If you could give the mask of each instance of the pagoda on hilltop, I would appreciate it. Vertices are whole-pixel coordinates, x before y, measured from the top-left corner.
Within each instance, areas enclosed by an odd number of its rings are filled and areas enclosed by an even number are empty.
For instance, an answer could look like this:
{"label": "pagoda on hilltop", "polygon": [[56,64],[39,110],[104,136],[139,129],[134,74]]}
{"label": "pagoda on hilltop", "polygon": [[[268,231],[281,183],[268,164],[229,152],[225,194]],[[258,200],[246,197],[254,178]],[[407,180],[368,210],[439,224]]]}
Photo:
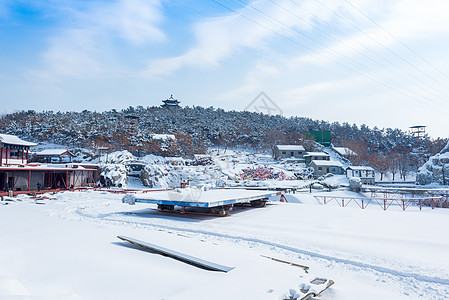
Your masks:
{"label": "pagoda on hilltop", "polygon": [[161,100],[165,103],[160,106],[164,107],[180,107],[179,105],[180,101],[177,101],[179,100],[173,98],[173,95],[171,95],[170,98],[169,98],[165,100]]}

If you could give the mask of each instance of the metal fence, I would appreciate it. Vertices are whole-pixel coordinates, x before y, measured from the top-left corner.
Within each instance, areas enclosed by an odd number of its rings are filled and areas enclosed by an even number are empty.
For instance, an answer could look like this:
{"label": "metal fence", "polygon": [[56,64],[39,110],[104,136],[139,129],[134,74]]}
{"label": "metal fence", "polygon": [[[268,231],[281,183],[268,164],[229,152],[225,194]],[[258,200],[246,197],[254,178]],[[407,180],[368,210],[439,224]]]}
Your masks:
{"label": "metal fence", "polygon": [[386,210],[392,206],[398,206],[404,211],[410,207],[418,207],[421,211],[423,206],[432,207],[433,210],[436,207],[444,207],[447,205],[447,201],[441,196],[414,198],[375,198],[353,197],[325,196],[314,196],[317,200],[321,201],[326,204],[333,202],[337,203],[341,207],[347,207],[350,203],[354,203],[362,209],[364,209],[371,205],[379,206],[384,210]]}

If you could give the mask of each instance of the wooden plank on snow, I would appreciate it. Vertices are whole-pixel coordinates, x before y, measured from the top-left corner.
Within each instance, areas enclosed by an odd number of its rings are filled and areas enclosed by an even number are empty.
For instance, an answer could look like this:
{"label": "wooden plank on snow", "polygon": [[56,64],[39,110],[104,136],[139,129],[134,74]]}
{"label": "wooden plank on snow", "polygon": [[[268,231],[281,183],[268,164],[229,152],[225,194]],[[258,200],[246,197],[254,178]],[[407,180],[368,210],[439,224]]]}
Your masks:
{"label": "wooden plank on snow", "polygon": [[132,238],[124,236],[116,236],[120,239],[142,247],[150,250],[162,255],[167,256],[186,263],[208,270],[215,271],[228,272],[235,268],[222,265],[207,261],[202,259],[169,249],[153,244],[145,242]]}

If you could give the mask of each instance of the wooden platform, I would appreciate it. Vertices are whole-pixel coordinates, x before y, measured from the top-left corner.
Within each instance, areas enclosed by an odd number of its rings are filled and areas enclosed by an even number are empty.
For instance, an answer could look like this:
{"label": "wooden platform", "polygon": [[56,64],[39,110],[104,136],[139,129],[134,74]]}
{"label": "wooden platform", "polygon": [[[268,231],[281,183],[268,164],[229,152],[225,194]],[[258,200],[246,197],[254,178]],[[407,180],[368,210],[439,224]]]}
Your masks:
{"label": "wooden platform", "polygon": [[172,206],[196,207],[209,208],[227,206],[239,203],[249,203],[253,201],[266,201],[270,197],[280,195],[280,192],[271,192],[254,190],[240,189],[222,189],[203,191],[196,189],[179,189],[181,190],[176,190],[161,192],[156,192],[147,194],[125,195],[122,200],[122,202],[130,204],[141,203],[147,203]]}
{"label": "wooden platform", "polygon": [[124,236],[116,236],[120,239],[142,247],[150,250],[162,255],[167,256],[186,263],[208,270],[215,271],[228,272],[235,268],[221,265],[211,262],[195,257],[169,249],[153,244],[145,242],[139,240]]}

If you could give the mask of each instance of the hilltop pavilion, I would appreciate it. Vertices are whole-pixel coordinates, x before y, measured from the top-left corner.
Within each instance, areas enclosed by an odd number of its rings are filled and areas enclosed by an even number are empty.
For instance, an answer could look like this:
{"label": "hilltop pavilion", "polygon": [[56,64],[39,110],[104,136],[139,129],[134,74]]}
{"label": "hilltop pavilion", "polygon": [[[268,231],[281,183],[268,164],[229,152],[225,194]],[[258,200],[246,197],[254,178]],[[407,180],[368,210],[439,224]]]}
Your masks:
{"label": "hilltop pavilion", "polygon": [[180,101],[177,101],[179,100],[173,98],[173,95],[171,95],[170,98],[169,98],[165,100],[161,100],[165,103],[160,106],[164,107],[180,107],[179,105]]}

